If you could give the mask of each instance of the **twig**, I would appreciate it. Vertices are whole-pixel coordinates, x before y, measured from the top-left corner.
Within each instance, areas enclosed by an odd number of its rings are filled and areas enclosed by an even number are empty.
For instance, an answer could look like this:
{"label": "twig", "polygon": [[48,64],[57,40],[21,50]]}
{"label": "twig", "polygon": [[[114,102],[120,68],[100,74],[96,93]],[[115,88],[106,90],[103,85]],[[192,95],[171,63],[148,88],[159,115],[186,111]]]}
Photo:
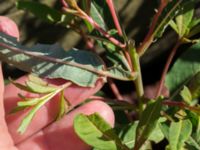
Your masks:
{"label": "twig", "polygon": [[157,90],[156,94],[155,98],[156,97],[160,96],[163,88],[166,75],[168,71],[170,65],[175,55],[177,50],[181,43],[181,40],[178,40],[171,52],[169,56],[165,65],[165,67],[163,71],[159,85]]}
{"label": "twig", "polygon": [[144,52],[146,51],[153,41],[154,37],[154,30],[157,24],[159,18],[164,9],[168,3],[166,0],[161,0],[160,6],[159,7],[153,19],[152,23],[150,27],[150,29],[143,42],[142,41],[142,45],[137,48],[137,52],[138,52],[140,56],[143,55]]}
{"label": "twig", "polygon": [[123,100],[123,97],[119,91],[118,87],[116,85],[112,79],[108,79],[108,82],[111,89],[113,93],[118,100]]}
{"label": "twig", "polygon": [[[78,14],[75,15],[77,15],[83,19],[85,19],[87,21],[97,30],[112,43],[117,46],[123,49],[127,46],[126,45],[122,43],[110,35],[108,34],[110,33],[106,32],[103,28],[101,28],[99,24],[92,19],[94,18],[92,18],[77,6],[75,9],[76,10]],[[69,9],[64,7],[63,10],[64,11],[68,13],[69,11]]]}
{"label": "twig", "polygon": [[106,0],[108,6],[110,10],[111,14],[113,18],[114,23],[119,35],[122,36],[123,35],[122,31],[118,18],[114,7],[113,0]]}
{"label": "twig", "polygon": [[200,108],[192,106],[190,106],[183,102],[175,101],[167,100],[163,102],[163,105],[171,106],[178,107],[182,109],[188,109],[192,111],[199,112],[200,112]]}

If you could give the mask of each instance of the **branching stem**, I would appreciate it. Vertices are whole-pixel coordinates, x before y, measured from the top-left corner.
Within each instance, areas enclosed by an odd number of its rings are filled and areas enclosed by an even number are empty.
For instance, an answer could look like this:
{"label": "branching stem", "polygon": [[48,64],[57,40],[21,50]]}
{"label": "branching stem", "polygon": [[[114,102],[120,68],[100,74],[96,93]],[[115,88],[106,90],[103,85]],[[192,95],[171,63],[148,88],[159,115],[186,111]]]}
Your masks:
{"label": "branching stem", "polygon": [[140,56],[143,55],[146,50],[150,46],[153,41],[154,37],[154,34],[153,34],[159,18],[164,9],[168,3],[168,2],[165,1],[167,0],[161,0],[160,6],[159,7],[153,19],[152,23],[150,27],[150,29],[145,38],[143,42],[142,41],[142,45],[137,48],[137,52],[138,52]]}

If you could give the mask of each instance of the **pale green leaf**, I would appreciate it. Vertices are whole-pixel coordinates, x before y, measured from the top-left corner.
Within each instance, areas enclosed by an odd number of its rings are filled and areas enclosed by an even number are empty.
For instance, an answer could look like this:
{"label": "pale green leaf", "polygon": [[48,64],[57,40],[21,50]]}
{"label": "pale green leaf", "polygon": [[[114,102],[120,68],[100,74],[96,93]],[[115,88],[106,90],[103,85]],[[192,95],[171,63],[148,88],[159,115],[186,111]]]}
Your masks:
{"label": "pale green leaf", "polygon": [[17,131],[22,134],[25,132],[28,126],[38,110],[51,99],[58,93],[56,92],[52,93],[51,93],[47,95],[46,95],[40,99],[40,102],[35,105],[23,119]]}
{"label": "pale green leaf", "polygon": [[188,7],[192,4],[194,4],[198,2],[195,0],[172,0],[174,1],[169,1],[168,5],[166,7],[163,11],[163,12],[159,18],[159,20],[158,20],[156,28],[154,32],[154,36],[158,38],[162,36],[165,30],[168,26],[171,20],[174,19],[174,18],[182,13],[183,14],[194,8],[192,8]]}
{"label": "pale green leaf", "polygon": [[105,122],[103,118],[101,117],[96,113],[88,116],[81,114],[77,116],[76,117],[74,121],[74,127],[75,131],[80,138],[89,145],[97,149],[104,150],[129,150],[129,148],[122,144],[120,140],[114,132],[110,125],[106,122]]}
{"label": "pale green leaf", "polygon": [[32,92],[33,93],[43,94],[50,93],[58,89],[56,88],[58,87],[54,87],[49,85],[42,86],[44,85],[40,85],[37,83],[35,83],[31,81],[26,81],[26,85]]}
{"label": "pale green leaf", "polygon": [[21,101],[17,102],[17,107],[26,107],[33,106],[37,104],[44,99],[42,98],[27,98],[23,101]]}
{"label": "pale green leaf", "polygon": [[157,143],[161,142],[164,138],[165,137],[160,127],[160,124],[164,122],[165,121],[167,120],[164,118],[159,118],[159,119],[154,130],[152,131],[148,139],[149,140],[154,142]]}
{"label": "pale green leaf", "polygon": [[180,94],[184,101],[188,103],[189,104],[191,104],[192,100],[192,96],[190,91],[188,87],[184,86],[181,92],[180,93]]}
{"label": "pale green leaf", "polygon": [[58,114],[56,118],[58,120],[62,118],[68,110],[68,109],[70,105],[67,101],[65,97],[64,96],[64,91],[62,91],[60,95],[59,102],[59,110]]}
{"label": "pale green leaf", "polygon": [[169,129],[169,145],[171,150],[182,150],[182,149],[185,144],[185,143],[189,138],[191,134],[192,130],[192,125],[190,121],[188,120],[181,120],[178,122],[172,122]]}
{"label": "pale green leaf", "polygon": [[49,85],[47,84],[49,83],[40,78],[35,75],[31,74],[29,75],[28,76],[28,80],[39,85],[45,86]]}
{"label": "pale green leaf", "polygon": [[181,10],[179,13],[179,14],[175,19],[175,20],[177,27],[179,36],[182,37],[188,34],[190,30],[190,28],[189,27],[191,22],[193,18],[194,12],[194,2],[188,2],[188,4],[182,9]]}

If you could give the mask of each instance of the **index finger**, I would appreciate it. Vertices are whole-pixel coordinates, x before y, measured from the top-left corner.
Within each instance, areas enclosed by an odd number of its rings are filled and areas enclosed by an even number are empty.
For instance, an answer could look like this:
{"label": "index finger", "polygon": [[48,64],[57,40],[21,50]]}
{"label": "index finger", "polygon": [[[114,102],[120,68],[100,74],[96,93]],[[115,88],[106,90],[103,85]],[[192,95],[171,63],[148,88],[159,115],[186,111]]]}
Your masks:
{"label": "index finger", "polygon": [[[23,135],[21,135],[17,132],[17,128],[18,128],[22,120],[28,112],[28,110],[21,111],[14,114],[9,114],[10,111],[15,107],[17,102],[21,100],[20,99],[16,94],[21,93],[26,96],[39,96],[37,95],[31,95],[30,93],[22,91],[21,90],[16,88],[14,85],[11,84],[5,87],[5,106],[7,114],[6,119],[6,120],[8,124],[9,130],[14,140],[15,144],[21,142],[27,138],[31,136],[50,123],[56,118],[59,107],[59,96],[57,95],[38,111],[34,117],[31,123],[26,131]],[[95,87],[91,88],[87,88],[81,87],[74,85],[70,87],[65,90],[65,96],[72,106],[76,105],[91,95],[95,93],[103,86],[104,82],[101,78],[96,82],[96,83]],[[28,77],[23,77],[19,79],[18,78],[17,82],[24,83],[27,78]]]}

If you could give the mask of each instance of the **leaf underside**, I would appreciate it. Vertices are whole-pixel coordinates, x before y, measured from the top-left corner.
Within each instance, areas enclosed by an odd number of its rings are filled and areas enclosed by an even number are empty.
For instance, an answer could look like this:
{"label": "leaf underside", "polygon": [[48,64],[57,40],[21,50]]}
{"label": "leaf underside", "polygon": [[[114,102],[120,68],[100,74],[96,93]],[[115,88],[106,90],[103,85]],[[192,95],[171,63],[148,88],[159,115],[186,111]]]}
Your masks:
{"label": "leaf underside", "polygon": [[30,48],[25,47],[19,44],[16,39],[2,33],[0,33],[0,60],[1,60],[13,65],[18,68],[24,71],[33,73],[41,77],[52,78],[60,78],[64,79],[69,80],[78,85],[88,87],[88,86],[93,87],[99,77],[98,73],[94,73],[83,68],[88,68],[93,70],[102,71],[103,69],[103,65],[102,61],[98,56],[91,52],[81,50],[73,49],[66,51],[62,48],[57,45],[58,44],[50,45],[38,44]]}

